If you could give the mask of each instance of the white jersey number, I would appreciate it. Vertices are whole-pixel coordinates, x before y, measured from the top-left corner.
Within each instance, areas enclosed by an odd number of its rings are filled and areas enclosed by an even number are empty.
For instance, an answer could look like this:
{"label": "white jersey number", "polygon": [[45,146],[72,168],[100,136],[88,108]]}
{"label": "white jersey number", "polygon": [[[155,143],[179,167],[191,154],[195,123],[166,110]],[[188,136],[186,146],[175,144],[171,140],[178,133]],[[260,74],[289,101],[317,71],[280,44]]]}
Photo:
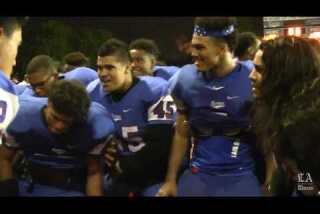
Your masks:
{"label": "white jersey number", "polygon": [[176,112],[176,106],[174,103],[173,99],[170,95],[166,95],[168,96],[161,97],[161,99],[149,108],[148,113],[148,119],[149,121],[156,120],[172,120],[174,115]]}
{"label": "white jersey number", "polygon": [[128,144],[126,146],[124,145],[122,146],[127,147],[128,151],[133,152],[137,152],[141,150],[146,144],[144,143],[142,138],[138,136],[136,136],[136,133],[138,133],[138,126],[130,126],[126,127],[122,127],[122,134],[123,138],[127,140]]}

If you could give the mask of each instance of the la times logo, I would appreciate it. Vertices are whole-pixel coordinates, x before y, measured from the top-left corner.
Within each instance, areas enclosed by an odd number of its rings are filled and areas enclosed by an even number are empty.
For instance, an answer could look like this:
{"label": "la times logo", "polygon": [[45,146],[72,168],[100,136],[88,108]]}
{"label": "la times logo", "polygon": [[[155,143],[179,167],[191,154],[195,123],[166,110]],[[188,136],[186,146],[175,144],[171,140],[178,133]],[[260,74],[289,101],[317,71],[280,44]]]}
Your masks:
{"label": "la times logo", "polygon": [[[311,173],[299,173],[297,179],[298,177],[297,182],[297,190],[300,191],[313,191],[315,190],[312,178],[310,174]],[[320,195],[320,192],[318,192],[318,195]]]}

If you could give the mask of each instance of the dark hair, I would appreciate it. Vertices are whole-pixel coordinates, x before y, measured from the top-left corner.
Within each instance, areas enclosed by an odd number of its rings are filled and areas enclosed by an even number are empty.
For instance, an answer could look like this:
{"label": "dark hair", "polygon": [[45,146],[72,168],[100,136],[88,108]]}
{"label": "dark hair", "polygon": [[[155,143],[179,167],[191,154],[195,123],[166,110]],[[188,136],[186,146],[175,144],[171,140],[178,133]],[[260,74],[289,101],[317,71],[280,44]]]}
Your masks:
{"label": "dark hair", "polygon": [[22,24],[23,26],[27,19],[28,18],[24,18],[8,17],[0,17],[0,27],[3,28],[4,32],[4,34],[8,37],[10,37],[16,29],[18,29],[22,27]]}
{"label": "dark hair", "polygon": [[85,56],[82,52],[72,52],[67,54],[66,54],[63,59],[66,64],[77,67],[86,66],[88,66],[89,62],[89,58]]}
{"label": "dark hair", "polygon": [[152,55],[157,59],[160,57],[160,52],[158,47],[155,41],[149,39],[142,38],[132,41],[129,46],[129,50],[135,49],[142,50]]}
{"label": "dark hair", "polygon": [[247,54],[249,48],[253,46],[257,45],[257,41],[258,39],[256,35],[254,33],[250,32],[243,32],[238,35],[237,42],[236,46],[234,50],[234,55],[239,58],[241,58],[246,54]]}
{"label": "dark hair", "polygon": [[46,55],[40,55],[33,57],[28,64],[26,70],[26,74],[28,75],[39,72],[39,71],[49,73],[47,74],[55,73],[53,72],[57,71],[57,64],[50,56]]}
{"label": "dark hair", "polygon": [[68,116],[74,119],[76,123],[85,121],[87,117],[90,105],[90,99],[88,93],[84,87],[79,81],[75,80],[58,80],[52,82],[49,86],[48,100],[52,103],[54,110],[61,114]]}
{"label": "dark hair", "polygon": [[[306,87],[306,83],[310,83],[319,75],[320,63],[318,54],[307,39],[296,37],[281,37],[271,41],[263,46],[263,51],[262,60],[264,67],[263,80],[261,86],[262,95],[267,104],[278,104],[286,103],[292,100],[293,97],[299,93]],[[279,101],[275,100],[272,96],[279,98]]]}
{"label": "dark hair", "polygon": [[99,49],[98,52],[98,56],[100,57],[111,56],[115,56],[121,61],[125,63],[129,63],[130,61],[130,59],[128,51],[128,45],[124,42],[120,40],[113,38],[108,40],[104,43],[102,45]]}
{"label": "dark hair", "polygon": [[309,172],[311,175],[313,180],[320,183],[320,167],[319,163],[320,151],[320,142],[317,140],[320,139],[320,77],[317,77],[303,92],[294,99],[295,105],[289,107],[283,120],[279,140],[280,142],[277,147],[278,157],[293,160],[295,161],[299,170],[303,172]]}
{"label": "dark hair", "polygon": [[[288,158],[296,162],[300,170],[307,169],[315,173],[319,177],[319,171],[314,171],[318,164],[319,144],[313,137],[319,135],[320,131],[319,122],[315,125],[314,121],[319,121],[320,93],[320,60],[319,55],[308,39],[297,37],[291,37],[287,36],[267,41],[261,46],[263,51],[262,60],[264,68],[260,90],[261,94],[254,117],[256,131],[261,147],[265,153],[269,153],[274,152],[278,161]],[[311,155],[312,149],[314,153]],[[304,124],[307,127],[303,128]]]}
{"label": "dark hair", "polygon": [[[235,17],[197,17],[195,20],[195,24],[201,27],[211,31],[221,31],[226,30],[229,26],[233,25],[236,28],[237,22]],[[216,39],[225,41],[232,53],[236,45],[237,31],[235,28],[235,31],[228,35],[223,37],[216,38]]]}

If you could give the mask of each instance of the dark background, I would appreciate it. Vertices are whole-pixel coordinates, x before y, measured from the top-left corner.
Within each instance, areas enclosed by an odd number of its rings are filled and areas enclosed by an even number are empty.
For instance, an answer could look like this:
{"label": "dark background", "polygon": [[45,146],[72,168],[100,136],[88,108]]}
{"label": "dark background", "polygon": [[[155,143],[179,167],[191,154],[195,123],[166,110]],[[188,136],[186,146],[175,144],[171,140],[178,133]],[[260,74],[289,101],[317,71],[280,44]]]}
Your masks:
{"label": "dark background", "polygon": [[[178,34],[184,34],[191,38],[193,27],[193,17],[30,17],[23,30],[23,42],[19,49],[19,53],[17,59],[17,64],[14,70],[14,74],[21,80],[25,72],[25,68],[29,60],[36,55],[41,54],[45,54],[49,55],[58,61],[61,61],[64,55],[73,51],[81,51],[89,57],[92,67],[95,63],[97,50],[103,42],[112,37],[118,38],[128,42],[141,37],[149,38],[155,40],[159,47],[164,60],[168,62],[178,54],[178,51],[175,44],[175,39]],[[263,36],[263,21],[262,17],[238,17],[238,28],[240,32],[251,31],[255,33],[259,36]]]}

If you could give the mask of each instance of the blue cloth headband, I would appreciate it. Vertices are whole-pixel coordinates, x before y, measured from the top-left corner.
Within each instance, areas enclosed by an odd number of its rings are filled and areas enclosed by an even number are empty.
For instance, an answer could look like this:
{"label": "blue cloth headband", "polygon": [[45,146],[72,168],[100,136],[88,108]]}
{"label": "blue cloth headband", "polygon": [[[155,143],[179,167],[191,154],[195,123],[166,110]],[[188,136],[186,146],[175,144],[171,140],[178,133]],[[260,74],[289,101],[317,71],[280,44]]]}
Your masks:
{"label": "blue cloth headband", "polygon": [[227,36],[234,32],[235,29],[233,25],[231,25],[227,28],[221,31],[214,31],[206,29],[197,25],[195,25],[194,30],[194,34],[196,34],[198,36],[202,36],[207,37],[205,36],[212,37],[217,37],[219,38]]}

